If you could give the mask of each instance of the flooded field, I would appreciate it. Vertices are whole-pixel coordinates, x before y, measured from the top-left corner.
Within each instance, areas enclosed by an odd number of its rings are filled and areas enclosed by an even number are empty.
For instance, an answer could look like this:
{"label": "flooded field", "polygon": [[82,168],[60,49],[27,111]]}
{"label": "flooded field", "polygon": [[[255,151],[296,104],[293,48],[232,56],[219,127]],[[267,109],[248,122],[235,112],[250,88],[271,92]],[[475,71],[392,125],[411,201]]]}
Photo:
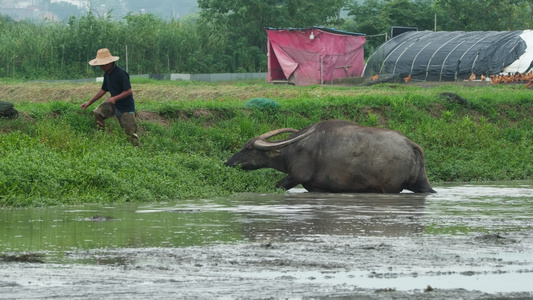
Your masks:
{"label": "flooded field", "polygon": [[385,298],[408,299],[417,298],[444,299],[457,298],[470,299],[533,298],[533,182],[433,185],[438,193],[426,195],[407,193],[390,195],[374,194],[331,194],[309,193],[297,189],[282,195],[243,194],[236,197],[177,202],[20,209],[0,209],[0,298],[5,299],[125,299],[210,299],[217,298],[262,299],[299,298],[320,299],[381,299]]}

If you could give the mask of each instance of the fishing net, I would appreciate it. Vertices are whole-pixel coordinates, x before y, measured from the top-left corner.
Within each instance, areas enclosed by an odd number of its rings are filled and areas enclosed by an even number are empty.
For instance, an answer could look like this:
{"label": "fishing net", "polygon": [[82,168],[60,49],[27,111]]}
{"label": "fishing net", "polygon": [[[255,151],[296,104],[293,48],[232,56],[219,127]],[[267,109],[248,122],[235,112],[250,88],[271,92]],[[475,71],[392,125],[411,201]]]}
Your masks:
{"label": "fishing net", "polygon": [[253,98],[244,103],[246,108],[264,110],[274,110],[278,109],[281,105],[277,102],[271,99],[265,98]]}

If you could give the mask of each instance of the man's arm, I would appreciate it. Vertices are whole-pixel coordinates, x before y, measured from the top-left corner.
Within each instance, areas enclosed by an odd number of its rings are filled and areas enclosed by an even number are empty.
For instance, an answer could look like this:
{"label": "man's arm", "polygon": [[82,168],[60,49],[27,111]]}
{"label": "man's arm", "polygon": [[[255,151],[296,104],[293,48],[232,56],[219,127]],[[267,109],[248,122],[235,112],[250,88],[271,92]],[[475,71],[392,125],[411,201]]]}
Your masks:
{"label": "man's arm", "polygon": [[82,104],[81,107],[82,109],[86,109],[88,107],[103,96],[104,94],[105,96],[106,91],[100,89],[90,100]]}
{"label": "man's arm", "polygon": [[132,95],[132,90],[131,88],[115,96],[108,98],[106,101],[112,104],[115,104],[115,102],[125,98],[131,95]]}

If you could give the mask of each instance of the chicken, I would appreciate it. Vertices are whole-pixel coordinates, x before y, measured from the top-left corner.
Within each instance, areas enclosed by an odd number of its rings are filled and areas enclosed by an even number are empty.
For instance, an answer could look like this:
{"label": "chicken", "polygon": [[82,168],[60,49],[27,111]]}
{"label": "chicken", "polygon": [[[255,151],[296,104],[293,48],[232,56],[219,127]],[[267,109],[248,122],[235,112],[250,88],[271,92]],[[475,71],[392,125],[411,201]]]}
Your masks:
{"label": "chicken", "polygon": [[531,81],[530,81],[525,84],[528,89],[532,86],[533,82],[533,80]]}
{"label": "chicken", "polygon": [[508,83],[510,83],[512,81],[513,77],[512,75],[508,74],[506,75],[504,75],[502,76],[503,82]]}
{"label": "chicken", "polygon": [[376,74],[373,76],[369,78],[373,81],[376,81],[378,79],[379,75],[380,74]]}
{"label": "chicken", "polygon": [[469,77],[468,81],[470,81],[475,80],[476,76],[475,73],[471,73],[473,74]]}
{"label": "chicken", "polygon": [[491,80],[492,83],[495,84],[499,84],[503,82],[503,76],[501,76],[497,74],[496,75],[492,75],[490,76]]}
{"label": "chicken", "polygon": [[410,73],[407,77],[403,78],[406,84],[407,83],[409,82],[411,78],[411,74]]}
{"label": "chicken", "polygon": [[533,74],[531,71],[522,75],[522,81],[523,81],[527,82],[533,80]]}
{"label": "chicken", "polygon": [[481,81],[485,81],[486,78],[487,77],[482,74],[481,77]]}

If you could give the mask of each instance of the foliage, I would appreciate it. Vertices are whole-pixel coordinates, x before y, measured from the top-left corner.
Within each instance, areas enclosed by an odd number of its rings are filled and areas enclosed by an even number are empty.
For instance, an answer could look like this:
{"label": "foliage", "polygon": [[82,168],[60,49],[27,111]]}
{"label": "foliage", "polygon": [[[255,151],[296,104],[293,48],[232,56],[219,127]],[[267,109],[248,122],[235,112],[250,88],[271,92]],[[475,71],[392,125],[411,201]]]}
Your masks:
{"label": "foliage", "polygon": [[266,51],[266,35],[265,28],[271,27],[276,28],[303,28],[318,25],[336,23],[339,19],[339,11],[345,4],[346,0],[325,0],[320,2],[307,0],[257,0],[251,1],[247,0],[233,1],[230,2],[222,0],[198,0],[199,6],[202,10],[200,14],[203,20],[207,20],[212,23],[215,30],[227,33],[230,41],[237,41],[242,38],[247,44],[259,47],[262,51]]}
{"label": "foliage", "polygon": [[[88,66],[87,62],[93,58],[99,48],[108,47],[113,54],[121,57],[119,64],[128,68],[129,74],[176,73],[196,73],[233,72],[239,64],[246,70],[251,70],[255,67],[248,60],[229,55],[220,55],[220,48],[205,37],[194,19],[164,21],[151,14],[128,15],[121,21],[115,21],[108,15],[99,16],[89,13],[78,18],[73,15],[66,24],[52,22],[36,23],[23,21],[13,22],[7,18],[0,19],[0,77],[28,79],[45,78],[83,78],[101,76],[101,69]],[[264,59],[259,51],[254,50],[248,53],[257,61]],[[232,53],[243,50],[242,46]],[[226,69],[232,65],[234,69]]]}
{"label": "foliage", "polygon": [[488,0],[474,1],[452,0],[435,0],[435,8],[442,16],[439,21],[441,30],[485,31],[489,30],[502,31],[527,29],[533,27],[533,4],[528,0]]}
{"label": "foliage", "polygon": [[[124,6],[101,0],[90,2],[95,7],[106,3],[107,13],[93,8],[86,14],[72,13],[69,18],[64,17],[59,21],[47,20],[38,22],[29,20],[16,22],[7,16],[0,16],[0,78],[35,79],[65,79],[94,77],[102,75],[100,69],[91,67],[86,63],[94,57],[99,48],[108,47],[113,54],[121,57],[120,64],[128,69],[130,74],[182,73],[263,72],[267,70],[266,49],[267,40],[265,28],[298,28],[314,26],[336,27],[340,29],[368,34],[365,55],[371,54],[384,40],[383,34],[390,32],[391,26],[415,26],[422,30],[433,30],[437,19],[437,30],[519,30],[533,27],[533,5],[527,0],[484,1],[446,0],[332,0],[318,1],[302,0],[234,1],[212,0],[201,0],[197,2],[201,10],[199,14],[180,19],[137,13],[123,14]],[[73,6],[62,3],[50,3],[52,9],[57,6],[65,12],[71,11]],[[133,0],[122,3],[137,8],[130,11],[138,12],[141,5]],[[159,4],[170,8],[174,3],[164,0]],[[349,16],[341,19],[341,12],[346,12]],[[115,13],[123,17],[117,18]]]}
{"label": "foliage", "polygon": [[353,18],[353,22],[347,22],[343,28],[350,31],[365,33],[370,36],[366,44],[367,54],[372,51],[384,41],[382,36],[375,37],[371,35],[389,33],[392,26],[414,26],[421,30],[433,30],[444,31],[497,31],[520,30],[528,29],[533,27],[533,4],[527,0],[491,0],[475,1],[453,0],[366,0],[362,1],[351,1],[346,8],[349,16]]}
{"label": "foliage", "polygon": [[415,1],[407,0],[396,0],[392,1],[378,0],[366,0],[361,3],[355,1],[348,5],[348,14],[355,19],[355,31],[359,32],[363,32],[369,35],[373,35],[390,31],[391,26],[415,26],[422,30],[428,30],[433,29],[434,22],[434,17],[432,11],[432,0],[419,0]]}
{"label": "foliage", "polygon": [[[248,139],[270,130],[283,127],[302,128],[320,120],[345,119],[364,125],[398,130],[421,145],[425,149],[429,181],[531,180],[533,176],[533,126],[530,93],[526,88],[495,86],[473,87],[445,86],[433,88],[421,88],[403,85],[377,85],[370,87],[311,86],[307,87],[277,86],[254,82],[210,84],[200,83],[148,82],[143,84],[135,83],[135,88],[144,89],[153,97],[138,97],[139,120],[142,149],[131,147],[116,120],[108,120],[108,131],[95,131],[91,112],[78,109],[84,99],[39,102],[31,98],[14,102],[21,115],[16,119],[0,119],[0,206],[31,206],[69,204],[92,202],[156,201],[222,196],[242,192],[281,192],[273,187],[285,175],[270,169],[247,172],[224,166],[225,160],[238,150]],[[276,100],[281,105],[275,110],[256,110],[245,107],[251,93]],[[456,92],[469,101],[467,106],[449,102],[438,95],[443,92]],[[52,87],[64,93],[70,90],[72,85],[40,84],[39,91]],[[17,89],[18,84],[4,83],[1,91]],[[174,95],[179,94],[200,96],[177,100]],[[89,89],[98,88],[93,84],[88,84]]]}
{"label": "foliage", "polygon": [[[114,20],[111,13],[98,13],[93,10],[79,17],[72,15],[66,23],[48,21],[36,23],[29,21],[14,22],[8,18],[0,18],[0,77],[32,79],[41,78],[82,78],[99,76],[101,70],[88,66],[87,62],[94,57],[97,50],[104,47],[109,48],[113,54],[121,57],[120,63],[127,68],[130,74],[181,73],[252,72],[266,70],[266,36],[265,27],[309,26],[324,23],[334,17],[338,19],[338,12],[345,0],[330,0],[326,3],[296,0],[281,3],[260,1],[256,3],[242,2],[222,5],[213,0],[198,3],[204,8],[199,18],[171,19],[166,21],[152,14],[127,14],[122,20]],[[321,8],[325,3],[329,9]]]}
{"label": "foliage", "polygon": [[[204,33],[201,37],[207,37],[209,42],[217,52],[212,55],[219,55],[221,49],[225,56],[219,57],[226,62],[225,66],[233,72],[248,71],[266,71],[266,62],[265,58],[267,37],[265,28],[285,28],[290,27],[299,28],[338,22],[339,18],[339,11],[347,0],[327,0],[318,2],[306,0],[261,0],[247,1],[199,0],[198,4],[201,9],[199,23],[199,27]],[[205,54],[212,54],[208,51],[201,51]]]}
{"label": "foliage", "polygon": [[347,7],[348,14],[355,19],[355,30],[371,35],[390,31],[391,26],[415,26],[422,30],[433,30],[436,24],[439,31],[494,31],[523,30],[533,27],[533,4],[526,0],[485,0],[481,1],[448,0],[366,0],[362,2],[352,1]]}

